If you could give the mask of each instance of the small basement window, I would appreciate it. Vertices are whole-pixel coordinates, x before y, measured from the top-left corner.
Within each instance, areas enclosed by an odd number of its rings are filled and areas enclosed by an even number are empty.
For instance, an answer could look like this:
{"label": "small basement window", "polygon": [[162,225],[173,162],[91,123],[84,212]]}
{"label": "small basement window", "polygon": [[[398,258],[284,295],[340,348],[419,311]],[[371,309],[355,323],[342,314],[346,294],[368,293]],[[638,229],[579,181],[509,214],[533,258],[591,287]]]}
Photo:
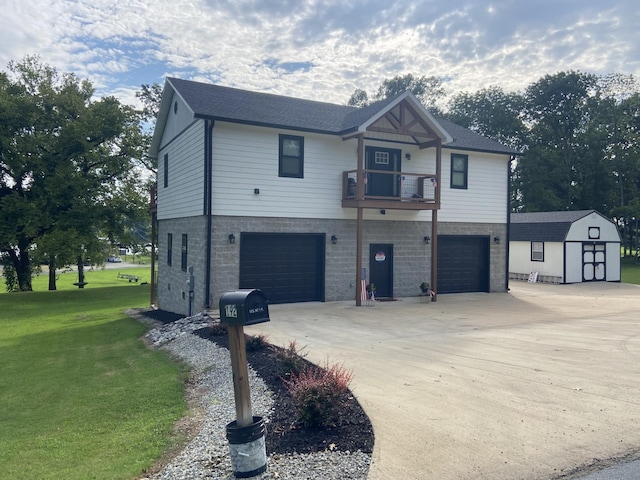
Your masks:
{"label": "small basement window", "polygon": [[531,261],[538,261],[543,262],[544,260],[544,242],[531,242]]}
{"label": "small basement window", "polygon": [[188,248],[187,250],[188,240],[188,235],[186,234],[182,234],[181,258],[181,270],[186,272],[187,270]]}

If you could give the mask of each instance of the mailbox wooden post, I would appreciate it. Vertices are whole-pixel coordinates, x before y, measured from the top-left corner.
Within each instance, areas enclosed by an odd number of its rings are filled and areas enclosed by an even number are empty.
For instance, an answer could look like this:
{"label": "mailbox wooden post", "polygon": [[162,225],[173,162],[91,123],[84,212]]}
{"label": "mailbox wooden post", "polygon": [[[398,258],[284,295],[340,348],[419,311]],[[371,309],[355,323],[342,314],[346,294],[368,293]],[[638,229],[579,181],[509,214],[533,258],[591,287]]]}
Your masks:
{"label": "mailbox wooden post", "polygon": [[266,454],[264,436],[265,431],[263,417],[253,416],[251,405],[245,342],[243,326],[269,321],[268,303],[262,291],[253,289],[228,292],[221,296],[219,303],[221,323],[226,323],[229,337],[229,349],[231,358],[236,414],[236,420],[227,425],[227,437],[229,444],[233,472],[236,477],[245,478],[259,474],[266,471]]}
{"label": "mailbox wooden post", "polygon": [[241,427],[250,426],[253,422],[253,417],[251,405],[249,384],[248,379],[248,370],[243,326],[239,325],[228,325],[229,346],[232,368],[235,402],[237,426]]}

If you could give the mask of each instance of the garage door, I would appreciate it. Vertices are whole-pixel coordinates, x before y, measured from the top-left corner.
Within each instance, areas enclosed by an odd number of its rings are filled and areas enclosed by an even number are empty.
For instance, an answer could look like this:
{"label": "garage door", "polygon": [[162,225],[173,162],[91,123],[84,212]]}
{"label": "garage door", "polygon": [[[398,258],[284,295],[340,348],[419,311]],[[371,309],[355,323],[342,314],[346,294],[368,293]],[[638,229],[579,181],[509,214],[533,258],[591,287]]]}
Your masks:
{"label": "garage door", "polygon": [[281,234],[259,233],[242,233],[240,251],[240,288],[258,288],[264,292],[271,303],[286,303],[316,301],[324,301],[324,264],[325,234]]}
{"label": "garage door", "polygon": [[489,292],[489,238],[472,236],[438,236],[438,293]]}

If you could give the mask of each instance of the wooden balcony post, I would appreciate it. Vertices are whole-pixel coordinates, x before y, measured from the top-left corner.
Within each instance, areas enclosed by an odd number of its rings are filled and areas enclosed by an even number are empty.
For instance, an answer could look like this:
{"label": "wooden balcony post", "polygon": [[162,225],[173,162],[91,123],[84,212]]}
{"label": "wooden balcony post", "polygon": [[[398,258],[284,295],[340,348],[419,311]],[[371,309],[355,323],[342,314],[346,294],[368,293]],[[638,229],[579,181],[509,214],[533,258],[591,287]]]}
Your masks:
{"label": "wooden balcony post", "polygon": [[432,210],[431,250],[431,289],[433,290],[434,294],[431,301],[437,301],[438,278],[437,275],[438,261],[437,263],[438,247],[438,230],[437,226],[438,210]]}
{"label": "wooden balcony post", "polygon": [[442,187],[442,143],[440,139],[438,139],[436,147],[436,180],[437,184],[436,191],[436,196],[435,200],[436,202],[437,208],[440,208],[441,195],[440,194]]}
{"label": "wooden balcony post", "polygon": [[[362,244],[363,238],[363,210],[362,206],[358,206],[357,210],[356,239],[357,244],[356,247],[356,306],[362,306],[362,256],[363,248]],[[357,157],[357,175],[356,192],[357,200],[360,201],[364,199],[364,134],[358,135]]]}

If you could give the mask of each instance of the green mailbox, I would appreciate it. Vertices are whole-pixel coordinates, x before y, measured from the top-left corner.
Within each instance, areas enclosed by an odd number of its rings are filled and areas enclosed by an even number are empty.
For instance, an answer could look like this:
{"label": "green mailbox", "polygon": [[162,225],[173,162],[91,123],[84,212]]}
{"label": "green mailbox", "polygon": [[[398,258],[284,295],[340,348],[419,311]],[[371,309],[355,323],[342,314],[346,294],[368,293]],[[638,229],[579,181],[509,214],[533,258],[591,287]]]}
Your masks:
{"label": "green mailbox", "polygon": [[270,321],[268,307],[268,302],[264,293],[257,289],[242,289],[224,293],[221,297],[219,301],[220,321],[229,325],[243,326],[266,322]]}

